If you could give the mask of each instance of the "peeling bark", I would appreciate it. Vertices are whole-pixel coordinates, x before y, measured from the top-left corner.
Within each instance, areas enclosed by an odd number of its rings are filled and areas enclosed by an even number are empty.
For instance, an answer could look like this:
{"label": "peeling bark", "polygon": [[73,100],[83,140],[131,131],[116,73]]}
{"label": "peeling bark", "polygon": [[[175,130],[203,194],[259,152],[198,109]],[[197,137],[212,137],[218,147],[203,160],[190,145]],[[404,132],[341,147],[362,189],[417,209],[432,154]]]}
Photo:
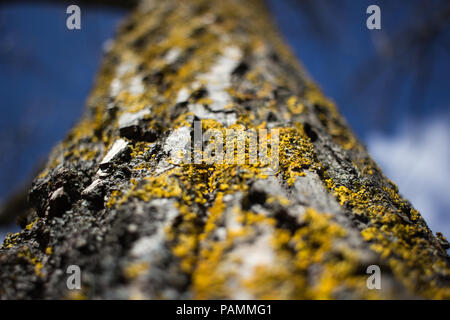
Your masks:
{"label": "peeling bark", "polygon": [[[386,178],[348,127],[332,102],[325,98],[280,39],[260,1],[143,0],[121,27],[112,46],[105,55],[104,62],[82,120],[54,150],[45,169],[34,182],[28,196],[33,208],[22,231],[8,236],[0,250],[0,298],[257,298],[293,299],[338,298],[450,298],[448,244],[442,236],[434,236],[418,212],[399,194],[396,186]],[[201,121],[203,131],[212,128],[223,131],[234,128],[279,130],[279,164],[277,173],[270,175],[263,164],[188,163],[172,160],[190,144],[195,120]],[[82,290],[68,291],[66,268],[74,264],[82,269]],[[382,290],[368,290],[366,268],[374,263],[382,269]]]}

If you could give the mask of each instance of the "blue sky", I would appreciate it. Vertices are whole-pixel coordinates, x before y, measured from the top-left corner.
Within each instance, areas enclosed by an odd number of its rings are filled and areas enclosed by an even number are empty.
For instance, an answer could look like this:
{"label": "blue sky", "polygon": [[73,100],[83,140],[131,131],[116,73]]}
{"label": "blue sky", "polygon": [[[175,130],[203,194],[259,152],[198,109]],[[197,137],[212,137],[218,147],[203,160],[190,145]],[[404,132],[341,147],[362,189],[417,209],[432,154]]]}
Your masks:
{"label": "blue sky", "polygon": [[[403,61],[383,62],[380,67],[370,62],[387,38],[403,27],[421,18],[421,14],[415,13],[417,1],[386,1],[346,0],[334,1],[334,6],[317,5],[321,24],[315,29],[298,5],[298,0],[268,0],[269,7],[284,37],[311,75],[337,104],[351,126],[389,177],[400,186],[400,191],[422,212],[432,229],[450,236],[450,205],[446,185],[450,178],[450,129],[450,94],[448,77],[450,67],[448,50],[437,48],[433,52],[433,71],[427,81],[428,89],[420,102],[414,94],[412,77],[405,75],[398,76],[393,82],[389,82],[389,72]],[[82,7],[82,31],[69,31],[65,26],[66,14],[64,5],[29,4],[0,5],[0,151],[0,199],[4,199],[10,192],[32,174],[34,168],[77,120],[80,115],[101,59],[102,44],[113,35],[114,29],[125,13],[118,10],[102,8]],[[371,4],[379,4],[382,15],[382,30],[371,31],[366,28],[366,7]],[[355,88],[359,84],[356,75],[359,71],[372,75],[373,85],[367,89]],[[430,1],[427,10],[433,10],[434,1]],[[450,31],[448,27],[444,35],[448,42]],[[380,69],[387,75],[380,76]]]}

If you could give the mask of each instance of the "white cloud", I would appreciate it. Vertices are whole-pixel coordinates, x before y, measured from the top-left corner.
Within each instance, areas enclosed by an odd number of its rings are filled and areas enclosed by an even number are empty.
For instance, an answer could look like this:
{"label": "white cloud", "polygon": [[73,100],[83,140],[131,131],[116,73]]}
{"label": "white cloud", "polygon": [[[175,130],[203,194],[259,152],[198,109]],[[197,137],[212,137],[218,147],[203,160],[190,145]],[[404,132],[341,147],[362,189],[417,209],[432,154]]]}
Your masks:
{"label": "white cloud", "polygon": [[398,185],[401,194],[411,201],[415,208],[419,210],[433,232],[441,232],[450,239],[450,194],[449,190],[450,176],[450,128],[447,116],[441,118],[425,119],[421,122],[408,120],[401,124],[397,133],[393,135],[382,135],[378,133],[373,133],[368,136],[367,143],[369,151],[386,175]]}

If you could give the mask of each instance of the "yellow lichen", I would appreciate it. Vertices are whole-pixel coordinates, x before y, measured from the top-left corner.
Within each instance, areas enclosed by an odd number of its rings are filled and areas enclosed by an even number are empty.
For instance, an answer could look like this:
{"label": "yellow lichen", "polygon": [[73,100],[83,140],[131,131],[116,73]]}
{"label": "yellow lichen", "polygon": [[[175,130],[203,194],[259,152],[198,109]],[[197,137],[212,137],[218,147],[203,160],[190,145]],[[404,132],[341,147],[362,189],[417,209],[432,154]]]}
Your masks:
{"label": "yellow lichen", "polygon": [[[252,278],[244,281],[245,286],[259,299],[332,299],[339,290],[350,290],[357,293],[359,297],[374,298],[378,294],[368,291],[365,285],[365,277],[358,274],[358,268],[361,263],[357,255],[348,247],[336,245],[340,239],[345,239],[347,231],[333,221],[331,215],[318,212],[312,209],[307,209],[301,220],[303,226],[291,234],[290,230],[276,229],[272,242],[276,253],[276,261],[273,265],[265,266],[260,266],[256,269]],[[316,268],[315,283],[310,283],[309,274]]]}

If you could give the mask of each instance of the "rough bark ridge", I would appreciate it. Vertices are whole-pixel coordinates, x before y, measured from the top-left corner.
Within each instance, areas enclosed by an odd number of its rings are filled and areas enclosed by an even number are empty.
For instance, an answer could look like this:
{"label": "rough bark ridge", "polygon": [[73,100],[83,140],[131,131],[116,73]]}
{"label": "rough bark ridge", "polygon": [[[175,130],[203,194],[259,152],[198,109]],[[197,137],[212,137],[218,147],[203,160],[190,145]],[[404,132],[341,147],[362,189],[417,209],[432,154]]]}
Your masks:
{"label": "rough bark ridge", "polygon": [[[450,298],[448,244],[444,238],[434,236],[418,212],[400,196],[395,185],[386,178],[348,128],[335,107],[311,81],[276,33],[263,6],[257,1],[166,0],[162,1],[143,1],[121,27],[113,45],[109,48],[82,120],[52,153],[49,164],[30,189],[29,198],[34,207],[22,232],[8,235],[0,251],[0,298],[398,298],[409,297]],[[270,176],[263,164],[186,163],[172,160],[174,155],[184,152],[193,130],[194,120],[201,120],[203,131],[212,128],[279,129],[279,171]],[[80,266],[82,273],[82,291],[71,291],[66,288],[66,267],[73,264]],[[368,290],[366,268],[374,263],[382,269],[382,290]]]}

